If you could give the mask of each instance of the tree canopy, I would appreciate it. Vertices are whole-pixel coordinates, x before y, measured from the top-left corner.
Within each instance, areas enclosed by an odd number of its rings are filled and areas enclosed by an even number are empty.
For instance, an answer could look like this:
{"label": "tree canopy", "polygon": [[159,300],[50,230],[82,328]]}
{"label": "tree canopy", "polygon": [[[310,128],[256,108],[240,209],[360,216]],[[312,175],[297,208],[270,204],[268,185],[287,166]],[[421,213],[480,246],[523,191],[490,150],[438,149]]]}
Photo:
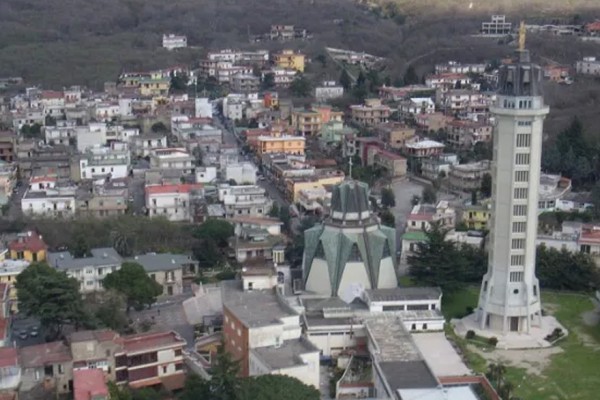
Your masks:
{"label": "tree canopy", "polygon": [[591,257],[585,253],[577,252],[573,253],[565,249],[559,250],[541,245],[537,247],[536,258],[536,273],[542,288],[546,288],[562,290],[573,290],[575,291],[595,289],[600,288],[600,273]]}
{"label": "tree canopy", "polygon": [[380,216],[382,224],[389,227],[395,228],[395,217],[393,213],[388,209],[387,209],[382,212]]}
{"label": "tree canopy", "polygon": [[395,195],[392,189],[387,188],[383,188],[381,192],[381,202],[383,207],[390,208],[395,207]]}
{"label": "tree canopy", "polygon": [[311,82],[305,76],[300,74],[300,75],[296,76],[292,82],[290,86],[290,90],[295,96],[302,97],[310,97],[312,90]]}
{"label": "tree canopy", "polygon": [[37,317],[51,339],[59,337],[65,324],[72,324],[78,326],[86,322],[87,316],[84,310],[82,299],[79,290],[79,282],[73,278],[69,278],[65,273],[51,267],[44,263],[32,263],[19,275],[15,286],[17,290],[20,310],[28,315]]}
{"label": "tree canopy", "polygon": [[139,310],[145,306],[149,306],[155,302],[157,297],[163,292],[161,285],[151,278],[140,264],[133,262],[124,262],[120,269],[109,274],[103,279],[103,284],[106,289],[112,289],[123,294],[125,296],[127,311],[132,307]]}
{"label": "tree canopy", "polygon": [[421,198],[424,204],[435,204],[437,200],[437,196],[436,191],[433,187],[433,186],[428,185],[423,188],[423,189]]}
{"label": "tree canopy", "polygon": [[459,245],[446,239],[448,230],[434,223],[429,230],[425,232],[426,240],[417,244],[414,253],[408,256],[409,274],[417,284],[425,286],[439,286],[446,292],[452,292],[461,288],[468,282],[478,282],[486,271],[486,255],[484,251],[468,245]]}
{"label": "tree canopy", "polygon": [[190,376],[186,381],[184,389],[178,400],[277,400],[281,399],[292,400],[316,400],[320,398],[320,392],[315,388],[304,384],[296,378],[283,375],[266,375],[244,378],[238,377],[239,367],[239,362],[232,360],[231,356],[223,350],[223,345],[218,349],[216,361],[211,371],[211,380],[207,381],[195,375]]}
{"label": "tree canopy", "polygon": [[234,235],[234,228],[230,223],[224,220],[216,219],[208,219],[195,229],[193,234],[196,238],[204,240],[211,239],[215,241],[218,246],[222,247],[227,246],[229,238]]}
{"label": "tree canopy", "polygon": [[484,197],[490,197],[492,193],[492,178],[491,174],[487,173],[486,173],[482,176],[481,189],[480,187],[481,192]]}

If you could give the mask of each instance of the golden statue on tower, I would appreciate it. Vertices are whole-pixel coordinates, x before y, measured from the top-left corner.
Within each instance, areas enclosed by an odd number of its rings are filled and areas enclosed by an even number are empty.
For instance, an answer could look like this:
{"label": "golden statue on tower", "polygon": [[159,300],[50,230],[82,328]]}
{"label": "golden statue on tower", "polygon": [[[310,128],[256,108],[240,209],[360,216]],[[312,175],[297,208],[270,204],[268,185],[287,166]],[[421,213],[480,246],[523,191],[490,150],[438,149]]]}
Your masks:
{"label": "golden statue on tower", "polygon": [[523,21],[520,22],[519,33],[519,51],[524,51],[525,49],[526,31],[525,22]]}

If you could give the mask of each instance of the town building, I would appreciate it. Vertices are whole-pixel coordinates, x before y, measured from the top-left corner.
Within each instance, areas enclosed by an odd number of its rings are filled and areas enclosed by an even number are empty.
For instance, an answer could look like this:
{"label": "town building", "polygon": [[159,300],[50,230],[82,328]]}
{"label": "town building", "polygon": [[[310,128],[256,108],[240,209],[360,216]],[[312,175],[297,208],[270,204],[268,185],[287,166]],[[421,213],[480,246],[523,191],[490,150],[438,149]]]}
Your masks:
{"label": "town building", "polygon": [[79,283],[81,293],[88,293],[103,290],[102,280],[110,273],[120,269],[123,260],[119,254],[112,248],[99,248],[90,250],[90,256],[76,257],[67,251],[55,252],[48,252],[47,263],[52,267],[65,272],[68,276],[76,279]]}
{"label": "town building", "polygon": [[227,165],[225,171],[225,180],[229,181],[233,180],[236,184],[247,185],[255,185],[257,181],[257,176],[258,170],[254,164],[249,162],[240,162],[242,163],[231,164]]}
{"label": "town building", "polygon": [[99,218],[112,217],[125,214],[128,208],[129,196],[129,190],[128,185],[125,179],[116,180],[104,180],[93,182],[88,182],[79,186],[76,193],[76,214],[79,216]]}
{"label": "town building", "polygon": [[40,216],[47,217],[64,218],[74,216],[76,208],[75,205],[75,197],[76,187],[69,184],[57,183],[57,179],[53,177],[40,176],[42,177],[31,177],[29,187],[24,194],[21,200],[21,208],[23,213],[31,217]]}
{"label": "town building", "polygon": [[154,169],[163,170],[171,170],[178,171],[186,175],[195,173],[196,158],[188,152],[185,148],[181,147],[175,148],[172,147],[168,148],[160,148],[151,150],[150,157],[150,167]]}
{"label": "town building", "polygon": [[352,121],[358,124],[368,126],[373,126],[388,122],[391,112],[390,107],[383,105],[380,99],[365,99],[364,105],[351,105],[351,115]]}
{"label": "town building", "polygon": [[303,261],[303,272],[305,288],[308,292],[328,296],[339,296],[346,299],[355,287],[362,287],[367,289],[384,288],[392,288],[397,286],[396,267],[396,247],[395,230],[380,224],[375,216],[371,213],[368,198],[368,187],[363,183],[348,180],[335,187],[332,195],[330,216],[324,222],[304,232],[305,246]]}
{"label": "town building", "polygon": [[357,130],[354,128],[346,126],[342,121],[330,121],[323,124],[320,131],[319,136],[319,144],[322,149],[331,151],[333,146],[337,147],[342,143],[345,136],[348,135],[356,134]]}
{"label": "town building", "polygon": [[24,260],[30,262],[41,262],[46,260],[46,258],[48,247],[41,235],[34,231],[27,231],[18,234],[16,239],[8,243],[9,258],[12,260]]}
{"label": "town building", "polygon": [[145,135],[134,136],[132,139],[132,154],[136,156],[146,157],[150,155],[152,150],[163,148],[167,147],[167,140],[166,135],[162,134],[143,134]]}
{"label": "town building", "polygon": [[418,128],[426,132],[437,132],[446,128],[448,123],[452,118],[440,112],[436,112],[431,114],[418,114],[414,116],[416,125],[417,124]]}
{"label": "town building", "polygon": [[576,69],[577,73],[589,75],[600,75],[600,61],[595,57],[585,57],[581,60],[576,62]]}
{"label": "town building", "polygon": [[471,192],[474,190],[480,190],[482,181],[485,174],[491,174],[491,168],[489,160],[482,160],[482,161],[463,164],[458,164],[451,166],[448,175],[448,183],[451,189],[466,192]]}
{"label": "town building", "polygon": [[472,204],[466,205],[463,210],[462,221],[466,224],[469,229],[476,230],[489,230],[489,223],[491,219],[491,203],[485,202],[481,204]]}
{"label": "town building", "polygon": [[[319,387],[319,350],[309,341],[302,337],[302,329],[300,323],[300,315],[278,298],[278,294],[274,292],[274,284],[268,280],[258,279],[249,274],[241,281],[229,281],[224,283],[222,291],[223,303],[223,336],[225,348],[235,359],[240,361],[240,376],[254,376],[268,374],[281,374],[291,376],[310,386]],[[273,280],[277,283],[277,274],[273,273]]]}
{"label": "town building", "polygon": [[401,101],[399,105],[398,110],[402,113],[407,116],[413,116],[419,114],[430,114],[435,112],[435,104],[432,99],[428,97],[424,98],[418,98],[414,97],[416,98],[411,98]]}
{"label": "town building", "polygon": [[292,50],[282,50],[282,51],[273,55],[273,60],[276,66],[281,68],[292,69],[298,72],[304,72],[305,66],[305,55],[299,52],[295,52]]}
{"label": "town building", "polygon": [[174,221],[189,222],[193,220],[196,213],[197,201],[203,197],[203,184],[168,184],[145,186],[145,207],[150,217],[161,216],[166,218],[170,221]]}
{"label": "town building", "polygon": [[315,97],[317,101],[322,102],[333,99],[338,98],[343,96],[344,92],[344,87],[340,85],[335,81],[323,81],[320,86],[315,87]]}
{"label": "town building", "polygon": [[[15,286],[18,275],[26,269],[30,264],[30,262],[25,260],[4,260],[0,262],[0,285],[7,285],[8,291],[8,297],[5,303],[8,303],[10,310],[14,313],[18,312],[18,300],[17,291]],[[8,327],[3,324],[0,317],[0,338],[8,337],[8,332],[1,332]]]}
{"label": "town building", "polygon": [[378,126],[377,125],[376,131],[378,136],[385,144],[393,149],[402,149],[406,144],[411,142],[414,140],[416,131],[415,129],[404,124],[396,122],[389,122]]}
{"label": "town building", "polygon": [[496,332],[519,332],[529,334],[533,327],[540,327],[542,323],[541,303],[539,282],[535,275],[536,240],[538,225],[538,198],[540,178],[540,168],[544,118],[549,112],[542,95],[543,71],[539,66],[531,63],[529,52],[523,48],[522,37],[516,62],[501,67],[497,102],[491,110],[497,122],[494,155],[493,195],[492,206],[490,253],[488,272],[483,278],[476,316],[480,329]]}
{"label": "town building", "polygon": [[274,153],[294,154],[299,155],[304,155],[305,147],[305,138],[296,136],[284,135],[278,136],[259,136],[256,140],[256,147],[258,156],[261,157],[265,154]]}
{"label": "town building", "polygon": [[455,61],[450,61],[440,64],[435,65],[435,74],[448,73],[457,73],[466,74],[470,73],[475,74],[481,74],[485,72],[486,68],[486,64],[479,64],[463,63]]}
{"label": "town building", "polygon": [[571,190],[571,180],[560,175],[540,174],[538,201],[538,213],[554,211],[559,208],[559,201],[565,197]]}
{"label": "town building", "polygon": [[256,185],[239,185],[221,184],[218,188],[218,200],[223,203],[227,217],[230,218],[240,215],[259,217],[267,216],[273,205],[273,201],[269,199],[264,188]]}
{"label": "town building", "polygon": [[183,294],[184,280],[189,280],[195,277],[198,272],[198,262],[192,259],[188,255],[165,253],[147,253],[145,254],[136,256],[129,261],[137,263],[141,265],[149,276],[155,281],[160,284],[163,289],[163,295],[169,296]]}
{"label": "town building", "polygon": [[80,175],[80,179],[97,179],[102,178],[119,179],[129,177],[130,161],[130,153],[127,143],[114,142],[108,147],[88,147],[82,155],[79,161]]}
{"label": "town building", "polygon": [[485,122],[474,121],[468,120],[453,120],[448,123],[447,141],[449,145],[456,149],[469,149],[478,143],[490,143],[492,138],[492,124]]}
{"label": "town building", "polygon": [[13,399],[12,395],[14,394],[16,399],[16,393],[19,387],[21,380],[21,369],[19,363],[17,348],[5,346],[7,347],[0,347],[0,396],[6,396],[7,399]]}
{"label": "town building", "polygon": [[406,144],[404,147],[404,153],[410,158],[418,159],[434,157],[440,156],[443,152],[445,145],[439,142],[431,140],[422,140],[415,142]]}
{"label": "town building", "polygon": [[384,149],[378,146],[368,146],[367,151],[367,158],[366,165],[379,167],[383,169],[386,176],[393,178],[402,177],[406,175],[407,171],[407,159],[400,155]]}
{"label": "town building", "polygon": [[0,161],[11,163],[15,160],[16,156],[15,151],[17,136],[14,132],[8,131],[0,131]]}
{"label": "town building", "polygon": [[187,37],[184,35],[167,34],[163,34],[162,41],[162,47],[168,50],[173,50],[179,48],[183,48],[187,47]]}
{"label": "town building", "polygon": [[458,156],[456,154],[448,153],[443,153],[436,157],[425,158],[421,160],[421,173],[424,178],[434,181],[442,177],[448,177],[451,167],[458,164],[459,162]]}
{"label": "town building", "polygon": [[233,92],[238,93],[254,93],[259,91],[260,85],[260,78],[256,76],[249,74],[235,74],[230,79],[230,86]]}
{"label": "town building", "polygon": [[512,30],[512,23],[506,21],[506,15],[492,15],[490,21],[486,21],[482,22],[480,34],[487,36],[505,36],[511,34]]}
{"label": "town building", "polygon": [[456,211],[451,207],[447,201],[439,201],[436,205],[426,204],[418,204],[413,207],[410,214],[407,216],[406,229],[408,231],[427,231],[431,229],[433,224],[437,224],[441,227],[450,229],[454,228],[456,221]]}
{"label": "town building", "polygon": [[315,170],[315,173],[311,176],[301,176],[285,178],[283,181],[283,192],[288,200],[294,203],[299,200],[299,195],[302,190],[317,189],[324,189],[329,186],[340,184],[344,180],[345,176],[343,171],[335,169],[328,169],[326,170]]}
{"label": "town building", "polygon": [[272,235],[265,227],[253,227],[245,226],[237,228],[235,236],[229,239],[230,256],[240,263],[249,263],[271,261],[277,263],[283,263],[285,246],[284,239],[280,234]]}

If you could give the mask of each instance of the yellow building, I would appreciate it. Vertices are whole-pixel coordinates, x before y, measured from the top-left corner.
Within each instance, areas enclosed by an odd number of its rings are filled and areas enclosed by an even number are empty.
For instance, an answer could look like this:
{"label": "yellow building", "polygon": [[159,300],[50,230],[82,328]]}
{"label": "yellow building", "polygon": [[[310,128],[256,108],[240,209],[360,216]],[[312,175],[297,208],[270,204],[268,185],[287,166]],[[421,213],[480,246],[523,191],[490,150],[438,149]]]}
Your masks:
{"label": "yellow building", "polygon": [[17,239],[16,239],[9,243],[8,247],[9,253],[9,258],[12,260],[23,260],[31,262],[41,262],[46,260],[47,251],[48,247],[42,238],[42,236],[32,231],[22,233],[18,234]]}
{"label": "yellow building", "polygon": [[299,155],[304,155],[305,149],[305,138],[297,136],[282,135],[280,136],[259,136],[256,143],[257,149],[257,153],[261,158],[263,154],[274,153],[281,153]]}
{"label": "yellow building", "polygon": [[142,78],[139,82],[139,87],[141,95],[146,96],[164,96],[168,95],[169,90],[170,86],[170,79],[166,78],[154,79]]}
{"label": "yellow building", "polygon": [[313,136],[319,133],[322,127],[322,120],[321,115],[319,112],[311,110],[294,110],[291,115],[291,125],[296,132],[302,136]]}
{"label": "yellow building", "polygon": [[289,200],[296,204],[300,197],[300,191],[314,189],[323,189],[329,185],[336,185],[344,181],[345,176],[342,171],[332,171],[324,175],[311,178],[290,178],[286,180],[286,194]]}
{"label": "yellow building", "polygon": [[284,50],[274,55],[274,61],[277,66],[283,68],[293,69],[300,72],[303,72],[305,68],[305,55],[301,53],[295,52],[292,50]]}
{"label": "yellow building", "polygon": [[489,221],[491,217],[491,210],[488,203],[481,205],[476,205],[466,206],[463,213],[462,221],[467,225],[469,229],[480,230],[484,230],[489,229]]}

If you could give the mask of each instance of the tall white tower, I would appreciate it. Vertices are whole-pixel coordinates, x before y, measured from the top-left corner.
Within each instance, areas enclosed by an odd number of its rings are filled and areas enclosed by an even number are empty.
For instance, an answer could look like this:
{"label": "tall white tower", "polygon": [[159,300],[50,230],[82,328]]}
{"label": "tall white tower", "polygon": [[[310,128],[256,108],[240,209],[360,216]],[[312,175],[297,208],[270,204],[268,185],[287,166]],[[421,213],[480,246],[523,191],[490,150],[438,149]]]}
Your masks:
{"label": "tall white tower", "polygon": [[535,275],[536,240],[538,220],[538,193],[540,176],[543,122],[550,109],[544,103],[542,92],[543,72],[539,66],[531,63],[528,51],[524,49],[524,35],[517,58],[514,63],[502,66],[499,73],[499,87],[496,103],[490,110],[497,120],[493,138],[492,189],[492,218],[488,270],[482,282],[477,313],[480,328],[504,332],[529,332],[531,327],[541,325],[541,305],[539,283]]}

